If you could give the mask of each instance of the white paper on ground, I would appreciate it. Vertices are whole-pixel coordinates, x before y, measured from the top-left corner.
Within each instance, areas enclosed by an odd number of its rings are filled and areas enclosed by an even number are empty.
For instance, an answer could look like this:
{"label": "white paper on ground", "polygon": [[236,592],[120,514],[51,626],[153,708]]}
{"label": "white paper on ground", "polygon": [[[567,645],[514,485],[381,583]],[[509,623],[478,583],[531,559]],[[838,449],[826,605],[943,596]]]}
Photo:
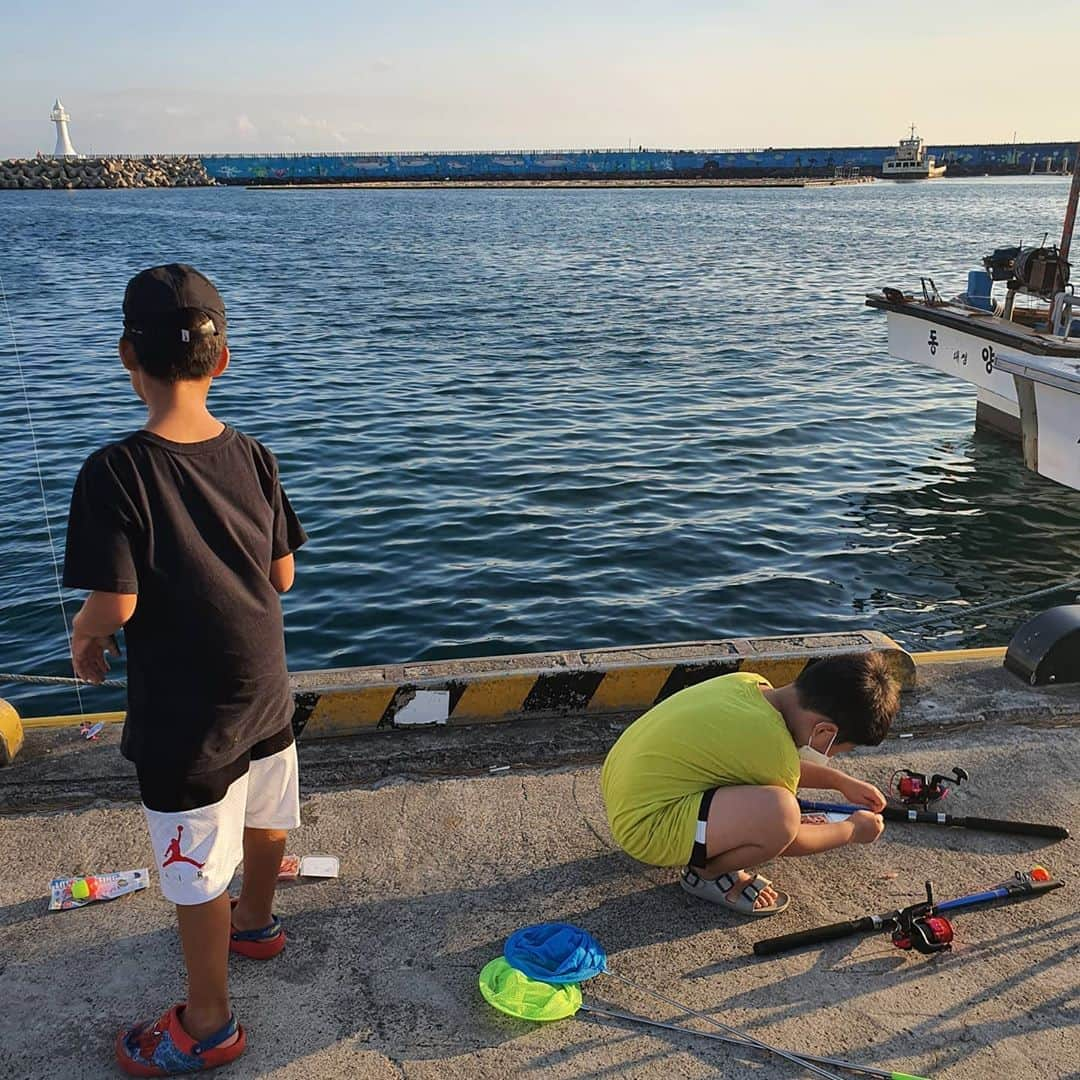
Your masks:
{"label": "white paper on ground", "polygon": [[397,712],[393,719],[393,726],[446,724],[448,720],[450,691],[431,691],[417,690],[413,698]]}
{"label": "white paper on ground", "polygon": [[340,862],[337,856],[304,856],[300,862],[299,873],[301,877],[314,877],[335,878],[339,876],[340,868]]}

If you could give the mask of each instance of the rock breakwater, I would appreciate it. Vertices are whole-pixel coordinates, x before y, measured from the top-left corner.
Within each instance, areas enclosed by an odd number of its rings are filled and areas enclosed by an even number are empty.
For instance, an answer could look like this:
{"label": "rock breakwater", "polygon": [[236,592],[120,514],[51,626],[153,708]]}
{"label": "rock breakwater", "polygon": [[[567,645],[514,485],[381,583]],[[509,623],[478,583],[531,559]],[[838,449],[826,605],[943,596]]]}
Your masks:
{"label": "rock breakwater", "polygon": [[0,189],[64,189],[178,187],[207,186],[215,184],[199,158],[186,156],[162,157],[99,157],[14,159],[0,162]]}

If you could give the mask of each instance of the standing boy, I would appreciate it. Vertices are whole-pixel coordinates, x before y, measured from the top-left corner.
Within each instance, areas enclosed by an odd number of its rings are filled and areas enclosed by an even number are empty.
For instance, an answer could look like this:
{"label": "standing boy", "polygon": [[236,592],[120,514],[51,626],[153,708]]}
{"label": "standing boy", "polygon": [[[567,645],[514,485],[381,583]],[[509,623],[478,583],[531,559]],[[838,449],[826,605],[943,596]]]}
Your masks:
{"label": "standing boy", "polygon": [[[64,585],[91,591],[73,623],[72,654],[76,675],[100,683],[109,667],[106,654],[120,655],[114,635],[123,627],[128,651],[128,702],[121,751],[134,764],[163,894],[175,904],[188,978],[187,1002],[119,1034],[116,1060],[132,1076],[162,1076],[201,1071],[232,1061],[244,1051],[247,1036],[231,1012],[227,983],[229,952],[266,960],[285,948],[285,933],[271,906],[288,829],[299,826],[297,759],[291,728],[293,703],[287,675],[280,594],[294,583],[294,551],[307,540],[280,484],[276,459],[264,446],[217,420],[205,406],[210,385],[229,365],[224,304],[214,285],[190,266],[173,264],[142,271],[127,284],[120,358],[149,414],[143,429],[90,455],[76,481],[68,527]],[[243,884],[239,898],[231,902],[227,885],[242,860]]]}
{"label": "standing boy", "polygon": [[[790,900],[763,877],[744,870],[778,856],[811,855],[851,843],[870,843],[880,835],[885,798],[877,788],[828,766],[833,753],[882,742],[899,708],[899,690],[882,653],[868,653],[811,661],[793,683],[777,688],[757,674],[742,672],[711,679],[672,695],[641,716],[624,731],[605,759],[600,781],[610,826],[618,844],[638,861],[661,866],[687,865],[680,882],[688,893],[746,915],[763,916],[785,910]],[[796,792],[800,786],[836,790],[864,808],[844,821],[826,824],[802,823]]]}

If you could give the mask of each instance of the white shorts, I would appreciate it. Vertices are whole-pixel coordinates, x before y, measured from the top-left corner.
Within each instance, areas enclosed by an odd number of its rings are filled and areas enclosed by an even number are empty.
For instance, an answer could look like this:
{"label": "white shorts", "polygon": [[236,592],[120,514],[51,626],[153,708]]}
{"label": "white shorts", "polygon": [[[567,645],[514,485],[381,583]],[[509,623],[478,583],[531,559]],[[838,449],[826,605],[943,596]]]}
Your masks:
{"label": "white shorts", "polygon": [[288,830],[300,825],[298,767],[295,742],[286,748],[265,758],[251,760],[245,773],[233,780],[220,800],[197,808],[171,812],[153,810],[143,805],[164,896],[176,905],[197,905],[213,900],[226,890],[243,856],[243,832],[245,828]]}

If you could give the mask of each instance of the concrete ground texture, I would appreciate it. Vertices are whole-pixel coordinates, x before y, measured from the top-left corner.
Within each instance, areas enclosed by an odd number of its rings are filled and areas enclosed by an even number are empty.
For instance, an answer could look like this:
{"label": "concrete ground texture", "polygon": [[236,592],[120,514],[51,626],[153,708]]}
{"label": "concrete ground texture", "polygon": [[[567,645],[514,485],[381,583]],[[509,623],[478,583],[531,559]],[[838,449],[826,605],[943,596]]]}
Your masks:
{"label": "concrete ground texture", "polygon": [[[340,879],[281,886],[277,907],[290,934],[286,953],[270,963],[232,960],[234,1006],[249,1035],[249,1050],[223,1077],[501,1078],[506,1077],[799,1077],[810,1073],[780,1059],[683,1034],[579,1017],[542,1026],[495,1013],[479,996],[476,975],[516,928],[547,920],[578,922],[605,945],[612,970],[779,1046],[940,1078],[1080,1077],[1080,916],[1076,900],[1079,843],[890,823],[880,841],[805,859],[776,859],[764,872],[794,898],[787,913],[753,922],[686,896],[675,871],[643,867],[619,852],[610,837],[598,788],[598,761],[629,717],[428,731],[403,731],[302,745],[303,823],[289,844],[290,852],[340,856]],[[114,727],[88,744],[76,732],[32,733],[25,752],[0,778],[0,1077],[113,1076],[112,1041],[119,1026],[155,1015],[182,996],[183,972],[173,910],[155,889],[72,912],[47,913],[46,891],[53,875],[133,868],[155,864]],[[895,732],[882,746],[837,759],[837,765],[884,788],[897,767],[944,772],[962,765],[972,777],[944,805],[952,813],[1042,821],[1080,830],[1080,690],[1061,686],[1035,699],[997,668],[960,666],[919,677],[926,687],[908,696]],[[913,903],[931,878],[942,900],[989,887],[1038,862],[1067,884],[1038,900],[957,916],[955,949],[933,958],[898,951],[884,935],[850,939],[775,958],[753,956],[755,939]],[[679,1012],[606,975],[583,986],[584,1001],[671,1022]]]}

